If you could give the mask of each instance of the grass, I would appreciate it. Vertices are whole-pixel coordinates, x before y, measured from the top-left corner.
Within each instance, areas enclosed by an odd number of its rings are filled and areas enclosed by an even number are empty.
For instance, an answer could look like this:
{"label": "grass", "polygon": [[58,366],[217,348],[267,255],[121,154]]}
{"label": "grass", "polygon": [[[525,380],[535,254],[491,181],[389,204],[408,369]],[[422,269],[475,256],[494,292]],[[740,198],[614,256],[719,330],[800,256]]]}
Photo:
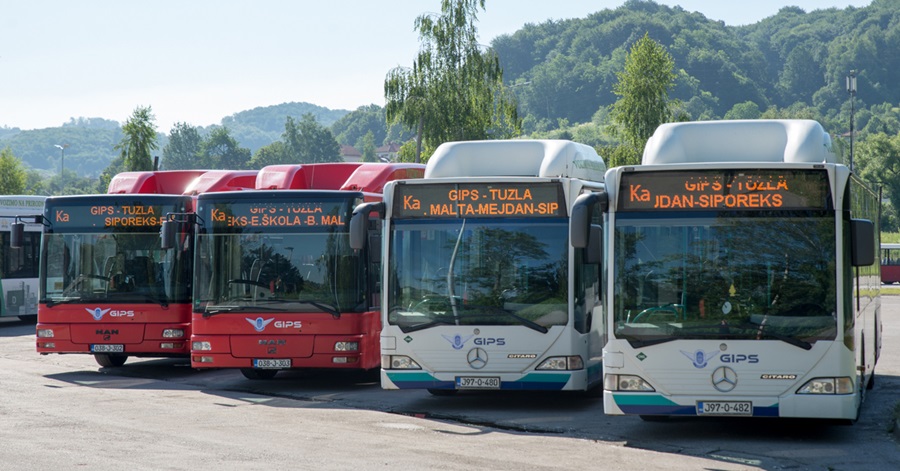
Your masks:
{"label": "grass", "polygon": [[900,243],[900,233],[881,232],[881,243]]}

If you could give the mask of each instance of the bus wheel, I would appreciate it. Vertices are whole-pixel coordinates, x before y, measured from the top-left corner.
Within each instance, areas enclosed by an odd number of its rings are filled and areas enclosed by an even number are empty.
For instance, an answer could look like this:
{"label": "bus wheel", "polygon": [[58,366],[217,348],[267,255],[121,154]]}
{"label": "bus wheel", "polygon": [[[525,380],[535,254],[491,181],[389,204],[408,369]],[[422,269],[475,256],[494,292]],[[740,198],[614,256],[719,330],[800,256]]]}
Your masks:
{"label": "bus wheel", "polygon": [[430,388],[426,390],[432,395],[437,396],[453,396],[457,394],[457,389],[436,389]]}
{"label": "bus wheel", "polygon": [[127,355],[103,354],[94,354],[94,357],[97,363],[102,367],[119,367],[124,365],[128,357]]}
{"label": "bus wheel", "polygon": [[255,380],[265,380],[274,378],[279,370],[264,370],[249,368],[243,368],[239,371],[248,379]]}

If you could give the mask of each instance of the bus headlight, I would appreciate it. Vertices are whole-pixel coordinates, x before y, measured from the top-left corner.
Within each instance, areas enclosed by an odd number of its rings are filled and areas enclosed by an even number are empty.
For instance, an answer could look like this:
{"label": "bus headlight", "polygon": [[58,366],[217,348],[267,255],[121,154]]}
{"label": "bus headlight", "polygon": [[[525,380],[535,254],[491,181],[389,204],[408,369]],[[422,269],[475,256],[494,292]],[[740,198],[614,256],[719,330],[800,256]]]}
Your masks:
{"label": "bus headlight", "polygon": [[52,329],[38,329],[37,332],[37,337],[40,338],[52,338],[54,337],[54,333]]}
{"label": "bus headlight", "polygon": [[382,355],[382,369],[421,369],[420,365],[410,357],[403,355]]}
{"label": "bus headlight", "polygon": [[641,377],[634,375],[627,375],[607,374],[604,378],[604,389],[610,391],[648,392],[654,392],[655,389]]}
{"label": "bus headlight", "polygon": [[335,351],[349,352],[354,351],[359,351],[359,342],[353,341],[341,341],[335,343],[334,347]]}
{"label": "bus headlight", "polygon": [[184,329],[163,329],[162,334],[163,338],[180,338],[184,337]]}
{"label": "bus headlight", "polygon": [[837,377],[833,378],[816,378],[809,381],[802,386],[797,392],[797,394],[852,394],[854,389],[852,380],[848,377]]}
{"label": "bus headlight", "polygon": [[195,351],[210,351],[211,349],[211,343],[208,341],[196,341],[192,342],[192,350]]}
{"label": "bus headlight", "polygon": [[570,356],[550,357],[541,362],[536,368],[538,370],[580,370],[584,368],[583,360],[580,356],[574,355],[576,356]]}

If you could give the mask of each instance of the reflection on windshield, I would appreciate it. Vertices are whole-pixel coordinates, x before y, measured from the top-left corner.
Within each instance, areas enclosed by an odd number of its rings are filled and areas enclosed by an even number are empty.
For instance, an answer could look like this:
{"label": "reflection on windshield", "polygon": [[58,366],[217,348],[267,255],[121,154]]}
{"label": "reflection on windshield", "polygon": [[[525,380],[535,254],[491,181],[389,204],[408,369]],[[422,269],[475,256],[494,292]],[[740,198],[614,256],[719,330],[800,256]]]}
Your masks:
{"label": "reflection on windshield", "polygon": [[400,220],[395,222],[391,243],[389,299],[389,322],[406,330],[418,330],[438,325],[522,325],[545,333],[548,326],[567,324],[567,244],[568,228],[565,220],[549,222],[524,221],[518,223],[479,220],[428,222],[413,222]]}
{"label": "reflection on windshield", "polygon": [[304,234],[280,233],[276,235],[248,234],[219,234],[198,236],[197,271],[194,311],[210,314],[253,311],[300,312],[327,312],[337,317],[342,312],[360,312],[366,310],[365,271],[360,258],[350,250],[347,233],[332,234],[320,232]]}
{"label": "reflection on windshield", "polygon": [[80,234],[47,234],[45,246],[45,265],[41,280],[42,301],[49,303],[102,302],[167,304],[171,302],[188,302],[190,291],[190,261],[192,254],[189,247],[183,245],[176,249],[163,251],[159,246],[159,233],[129,233],[115,234],[84,233]]}
{"label": "reflection on windshield", "polygon": [[836,337],[836,324],[834,220],[824,217],[763,217],[694,219],[635,219],[619,217],[615,236],[615,334],[637,346],[679,339],[725,338],[742,339],[779,339],[807,349],[808,342]]}

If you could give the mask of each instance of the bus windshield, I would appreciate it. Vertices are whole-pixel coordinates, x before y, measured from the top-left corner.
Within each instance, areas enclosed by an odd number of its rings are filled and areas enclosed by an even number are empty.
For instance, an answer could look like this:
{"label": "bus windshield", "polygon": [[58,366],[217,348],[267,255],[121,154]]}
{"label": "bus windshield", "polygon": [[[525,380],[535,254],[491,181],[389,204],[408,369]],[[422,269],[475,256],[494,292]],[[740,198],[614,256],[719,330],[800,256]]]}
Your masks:
{"label": "bus windshield", "polygon": [[252,233],[224,234],[200,234],[198,238],[196,273],[198,281],[194,294],[194,311],[210,315],[232,312],[262,311],[271,312],[327,312],[337,317],[343,312],[363,312],[367,310],[366,293],[366,272],[362,258],[349,247],[349,237],[346,232],[282,233],[273,234]]}
{"label": "bus windshield", "polygon": [[388,322],[406,332],[442,325],[521,325],[546,333],[549,326],[566,325],[568,318],[568,224],[565,218],[545,219],[507,219],[397,220],[393,222],[389,265]]}
{"label": "bus windshield", "polygon": [[111,233],[45,233],[44,256],[45,264],[41,273],[40,286],[41,302],[52,304],[68,302],[143,303],[154,303],[161,304],[189,302],[190,290],[190,254],[184,246],[179,250],[161,251],[159,233],[158,232],[145,232]]}
{"label": "bus windshield", "polygon": [[679,339],[777,339],[808,350],[816,340],[833,340],[836,334],[836,274],[834,218],[821,211],[811,218],[809,211],[738,213],[619,213],[615,233],[614,334],[638,347]]}

